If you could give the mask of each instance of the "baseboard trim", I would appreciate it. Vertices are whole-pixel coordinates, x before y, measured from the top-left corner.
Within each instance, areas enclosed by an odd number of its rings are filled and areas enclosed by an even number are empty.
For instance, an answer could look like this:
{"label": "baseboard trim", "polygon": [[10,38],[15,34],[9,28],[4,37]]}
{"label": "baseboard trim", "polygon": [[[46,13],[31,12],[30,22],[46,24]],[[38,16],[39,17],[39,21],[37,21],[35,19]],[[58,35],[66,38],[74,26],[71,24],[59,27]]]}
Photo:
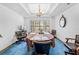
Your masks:
{"label": "baseboard trim", "polygon": [[0,50],[0,56],[1,54],[2,53],[6,50],[11,47],[11,45],[15,43],[14,41],[13,43],[12,43],[8,45],[4,48]]}
{"label": "baseboard trim", "polygon": [[66,48],[71,49],[72,49],[69,45],[58,38],[65,46]]}

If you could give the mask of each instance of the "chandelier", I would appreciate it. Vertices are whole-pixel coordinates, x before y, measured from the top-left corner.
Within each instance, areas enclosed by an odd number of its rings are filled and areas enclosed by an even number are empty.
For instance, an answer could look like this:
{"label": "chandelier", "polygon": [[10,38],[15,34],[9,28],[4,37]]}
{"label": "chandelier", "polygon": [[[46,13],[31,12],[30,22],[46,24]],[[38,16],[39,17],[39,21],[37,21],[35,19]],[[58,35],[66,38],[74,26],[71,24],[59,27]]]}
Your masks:
{"label": "chandelier", "polygon": [[43,15],[43,12],[42,12],[39,4],[38,9],[38,13],[36,15],[40,17],[41,16]]}

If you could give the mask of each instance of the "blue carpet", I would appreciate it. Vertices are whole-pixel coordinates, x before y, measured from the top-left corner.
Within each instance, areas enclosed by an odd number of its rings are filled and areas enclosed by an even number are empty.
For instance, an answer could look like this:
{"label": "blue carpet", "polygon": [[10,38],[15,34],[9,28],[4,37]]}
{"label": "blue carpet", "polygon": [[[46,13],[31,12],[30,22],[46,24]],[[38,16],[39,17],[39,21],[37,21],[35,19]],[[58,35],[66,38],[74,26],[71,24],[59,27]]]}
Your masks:
{"label": "blue carpet", "polygon": [[[27,46],[26,42],[22,41],[21,42],[12,44],[11,47],[10,47],[4,51],[0,52],[0,55],[31,55],[32,53],[32,51],[28,52],[27,50]],[[64,46],[63,42],[58,39],[55,39],[55,47],[50,49],[50,50],[49,54],[52,55],[65,55],[64,51],[68,51],[68,49]]]}
{"label": "blue carpet", "polygon": [[68,50],[64,44],[63,43],[63,42],[58,39],[56,39],[55,42],[55,47],[50,49],[50,55],[65,55],[65,53],[63,52],[67,51],[68,51]]}

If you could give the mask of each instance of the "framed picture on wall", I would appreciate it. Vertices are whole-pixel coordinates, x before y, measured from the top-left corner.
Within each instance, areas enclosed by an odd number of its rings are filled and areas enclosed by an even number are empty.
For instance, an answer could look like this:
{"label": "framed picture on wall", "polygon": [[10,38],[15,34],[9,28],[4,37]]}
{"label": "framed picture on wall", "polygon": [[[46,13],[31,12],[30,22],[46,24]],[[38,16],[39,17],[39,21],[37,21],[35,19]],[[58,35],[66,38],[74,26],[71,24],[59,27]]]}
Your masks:
{"label": "framed picture on wall", "polygon": [[66,17],[65,19],[64,15],[62,15],[59,21],[59,23],[60,27],[64,28],[66,25]]}

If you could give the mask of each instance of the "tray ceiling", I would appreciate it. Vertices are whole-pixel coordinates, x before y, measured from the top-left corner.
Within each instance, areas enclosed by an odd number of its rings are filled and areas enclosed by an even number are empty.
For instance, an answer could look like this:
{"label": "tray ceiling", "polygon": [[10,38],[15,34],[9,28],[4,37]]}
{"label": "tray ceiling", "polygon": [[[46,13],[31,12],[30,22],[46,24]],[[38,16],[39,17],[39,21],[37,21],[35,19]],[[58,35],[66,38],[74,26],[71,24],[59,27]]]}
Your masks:
{"label": "tray ceiling", "polygon": [[63,12],[71,7],[72,6],[76,4],[74,3],[69,3],[71,4],[63,3],[0,3],[0,5],[2,5],[12,10],[25,17],[34,17],[38,14],[36,13],[39,13],[39,5],[40,7],[40,13],[41,11],[43,15],[41,15],[46,17],[47,15],[48,17],[50,16],[54,16]]}

